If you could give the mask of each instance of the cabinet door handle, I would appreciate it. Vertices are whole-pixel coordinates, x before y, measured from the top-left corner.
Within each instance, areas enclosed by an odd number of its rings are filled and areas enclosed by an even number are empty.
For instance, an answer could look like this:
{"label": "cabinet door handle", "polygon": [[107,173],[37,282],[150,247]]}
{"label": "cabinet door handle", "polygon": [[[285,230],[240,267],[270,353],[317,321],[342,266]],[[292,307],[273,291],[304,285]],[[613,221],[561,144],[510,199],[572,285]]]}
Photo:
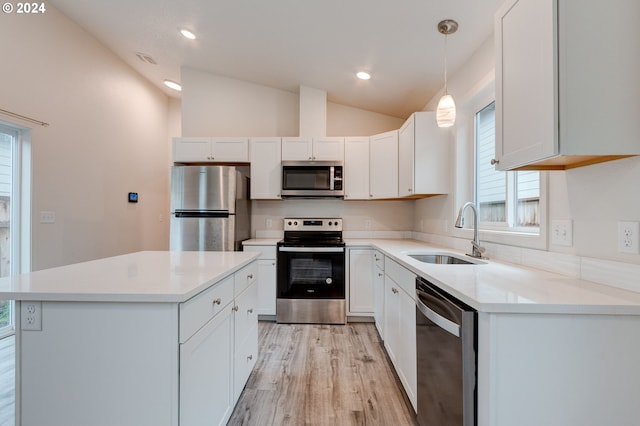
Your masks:
{"label": "cabinet door handle", "polygon": [[212,304],[215,305],[221,305],[221,298],[216,298],[218,299],[213,300]]}
{"label": "cabinet door handle", "polygon": [[237,312],[239,309],[238,305],[235,305],[232,309],[232,311]]}
{"label": "cabinet door handle", "polygon": [[247,357],[248,362],[249,361],[253,359],[253,357],[254,356],[250,355],[248,356]]}
{"label": "cabinet door handle", "polygon": [[253,274],[249,274],[248,276],[247,274],[247,279],[253,279],[254,275],[253,277]]}
{"label": "cabinet door handle", "polygon": [[499,160],[494,158],[495,159],[491,159],[491,165],[495,165],[499,163]]}
{"label": "cabinet door handle", "polygon": [[249,314],[252,314],[254,310],[252,309],[254,308],[251,308],[247,310],[248,315]]}
{"label": "cabinet door handle", "polygon": [[378,273],[378,276],[381,277],[384,275],[382,273]]}
{"label": "cabinet door handle", "polygon": [[392,287],[392,291],[394,294],[398,294],[398,290],[397,289]]}

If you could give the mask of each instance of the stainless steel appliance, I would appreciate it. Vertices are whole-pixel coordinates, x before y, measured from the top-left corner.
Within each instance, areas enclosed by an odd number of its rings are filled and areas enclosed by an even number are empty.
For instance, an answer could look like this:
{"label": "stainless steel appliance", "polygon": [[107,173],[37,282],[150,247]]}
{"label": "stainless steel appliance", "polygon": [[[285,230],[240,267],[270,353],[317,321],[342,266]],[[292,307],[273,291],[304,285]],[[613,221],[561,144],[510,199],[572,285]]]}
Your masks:
{"label": "stainless steel appliance", "polygon": [[311,198],[318,197],[327,198],[329,197],[340,198],[344,197],[343,175],[343,163],[335,161],[284,161],[282,164],[282,188],[281,193],[282,197],[296,197]]}
{"label": "stainless steel appliance", "polygon": [[276,321],[280,323],[305,323],[346,324],[345,286],[345,244],[342,238],[342,218],[284,218],[284,239],[277,244],[277,282]]}
{"label": "stainless steel appliance", "polygon": [[477,422],[477,378],[476,374],[477,358],[477,312],[473,309],[420,277],[416,279],[416,324],[417,370],[417,423],[422,426],[475,426]]}
{"label": "stainless steel appliance", "polygon": [[170,231],[170,249],[181,251],[241,251],[241,241],[250,238],[250,209],[248,167],[220,166],[174,166],[171,170],[171,208]]}

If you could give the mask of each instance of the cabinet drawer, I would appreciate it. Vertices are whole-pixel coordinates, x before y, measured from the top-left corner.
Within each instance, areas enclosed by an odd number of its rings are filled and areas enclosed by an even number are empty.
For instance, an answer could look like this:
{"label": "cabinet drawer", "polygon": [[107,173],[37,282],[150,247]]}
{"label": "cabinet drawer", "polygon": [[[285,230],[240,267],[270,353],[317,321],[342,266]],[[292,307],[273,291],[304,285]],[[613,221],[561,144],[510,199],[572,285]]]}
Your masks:
{"label": "cabinet drawer", "polygon": [[385,274],[393,280],[397,284],[413,299],[415,299],[415,283],[416,275],[396,262],[387,257],[385,260]]}
{"label": "cabinet drawer", "polygon": [[253,261],[253,262],[246,266],[242,269],[235,273],[234,277],[235,283],[235,296],[237,296],[243,292],[250,284],[256,282],[258,274],[258,265],[257,261]]}
{"label": "cabinet drawer", "polygon": [[258,259],[276,259],[276,246],[258,246],[248,245],[243,247],[243,251],[248,252],[260,252]]}
{"label": "cabinet drawer", "polygon": [[246,289],[246,291],[236,298],[234,308],[235,332],[236,338],[241,341],[249,330],[257,326],[257,322],[258,308],[257,304],[258,298],[258,286],[256,282]]}
{"label": "cabinet drawer", "polygon": [[234,277],[230,276],[217,284],[202,292],[185,302],[180,304],[179,315],[180,315],[179,328],[179,335],[180,343],[184,343],[199,329],[210,319],[221,311],[227,305],[233,300],[234,294]]}
{"label": "cabinet drawer", "polygon": [[236,341],[234,359],[234,400],[238,399],[256,363],[258,356],[258,329],[257,325],[247,332],[247,334],[240,344],[240,342]]}

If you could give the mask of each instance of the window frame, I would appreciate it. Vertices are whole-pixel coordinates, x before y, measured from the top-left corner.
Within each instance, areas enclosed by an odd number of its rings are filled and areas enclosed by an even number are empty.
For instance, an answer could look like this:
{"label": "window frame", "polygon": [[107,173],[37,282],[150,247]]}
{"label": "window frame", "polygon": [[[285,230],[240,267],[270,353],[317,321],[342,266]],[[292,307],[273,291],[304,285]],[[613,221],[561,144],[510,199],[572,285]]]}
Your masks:
{"label": "window frame", "polygon": [[[12,235],[10,245],[10,275],[31,271],[31,129],[0,120],[0,131],[13,134],[15,139],[11,148],[12,154],[12,164],[11,205],[10,218]],[[15,301],[10,301],[10,318],[9,325],[0,329],[0,338],[6,337],[15,333]]]}
{"label": "window frame", "polygon": [[[452,215],[454,221],[460,207],[467,201],[472,200],[476,202],[476,187],[475,144],[475,114],[495,100],[495,77],[491,74],[478,84],[467,98],[461,100],[456,127],[456,186],[454,211]],[[547,249],[548,219],[548,172],[540,171],[539,233],[533,233],[525,227],[510,228],[489,226],[485,223],[479,223],[479,235],[481,243],[486,242],[537,249]],[[473,238],[472,219],[471,212],[467,211],[465,215],[465,227],[461,229],[454,228],[453,233],[454,237],[469,239]]]}

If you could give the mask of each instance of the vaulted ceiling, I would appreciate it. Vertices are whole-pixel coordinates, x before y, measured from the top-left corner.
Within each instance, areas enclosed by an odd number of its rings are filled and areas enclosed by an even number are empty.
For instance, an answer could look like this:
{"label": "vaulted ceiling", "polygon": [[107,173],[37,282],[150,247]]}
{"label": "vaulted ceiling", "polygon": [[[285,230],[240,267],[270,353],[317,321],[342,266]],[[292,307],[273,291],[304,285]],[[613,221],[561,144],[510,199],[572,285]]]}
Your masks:
{"label": "vaulted ceiling", "polygon": [[[329,101],[403,118],[422,108],[443,86],[445,37],[436,30],[438,22],[449,17],[459,22],[459,30],[447,38],[449,76],[456,71],[493,32],[493,15],[503,0],[154,0],[48,0],[57,8],[88,31],[139,72],[171,96],[180,95],[162,85],[165,79],[180,81],[181,66],[294,92],[302,85],[325,90]],[[179,32],[183,27],[197,34],[197,40],[186,40]],[[367,81],[358,80],[354,74],[362,69],[373,76]],[[138,59],[137,52],[152,57],[156,65]]]}

